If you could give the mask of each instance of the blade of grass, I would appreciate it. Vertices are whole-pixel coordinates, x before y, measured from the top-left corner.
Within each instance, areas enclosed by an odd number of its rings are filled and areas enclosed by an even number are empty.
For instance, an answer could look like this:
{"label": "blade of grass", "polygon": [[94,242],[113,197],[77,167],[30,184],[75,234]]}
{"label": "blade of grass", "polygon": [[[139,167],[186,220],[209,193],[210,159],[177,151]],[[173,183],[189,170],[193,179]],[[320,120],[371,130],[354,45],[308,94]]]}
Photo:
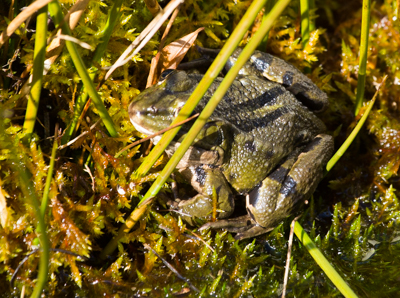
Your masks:
{"label": "blade of grass", "polygon": [[298,238],[303,244],[316,262],[338,289],[345,297],[350,298],[356,298],[357,296],[334,268],[329,262],[318,248],[313,242],[306,232],[303,229],[297,220],[294,227],[294,232]]}
{"label": "blade of grass", "polygon": [[[99,115],[103,122],[109,133],[113,137],[117,137],[118,133],[112,120],[98,93],[97,92],[95,87],[80,55],[75,44],[73,42],[66,40],[66,45],[69,52],[72,60],[80,77],[82,80],[85,87],[95,106],[98,111]],[[60,5],[57,1],[53,1],[48,5],[50,14],[52,18],[57,26],[61,26],[64,34],[68,35],[72,35],[67,23],[63,22],[63,17]]]}
{"label": "blade of grass", "polygon": [[[240,42],[247,29],[251,26],[258,13],[265,4],[266,0],[260,1],[254,1],[249,8],[214,61],[202,79],[177,116],[171,124],[172,126],[185,120],[188,116],[192,114],[193,110],[207,90],[223,68],[226,62]],[[156,145],[137,170],[135,175],[138,177],[142,177],[150,170],[152,166],[161,155],[178,132],[181,127],[178,127],[165,133],[161,139]]]}
{"label": "blade of grass", "polygon": [[303,49],[306,46],[309,40],[310,36],[310,17],[309,8],[310,10],[309,4],[309,0],[300,0],[301,20],[301,33]]}
{"label": "blade of grass", "polygon": [[315,22],[314,20],[316,12],[315,4],[315,0],[309,0],[309,11],[313,13],[312,17],[309,18],[309,32],[311,32],[315,30]]}
{"label": "blade of grass", "polygon": [[[144,196],[141,202],[148,200],[150,198],[155,197],[185,153],[204,125],[236,77],[239,71],[249,58],[270,28],[277,17],[281,14],[285,7],[289,4],[290,0],[280,0],[271,11],[268,16],[263,22],[260,28],[252,38],[248,45],[244,48],[233,67],[229,71],[224,79],[187,134],[179,147],[169,161],[159,176]],[[108,244],[102,253],[103,257],[114,250],[117,246],[119,240],[125,233],[131,229],[136,222],[130,216],[126,222],[120,228],[118,236],[113,238]],[[239,24],[238,27],[247,16],[253,20],[259,11],[265,3],[265,1],[257,1],[258,6],[253,2]],[[227,59],[230,55],[226,57],[226,53],[221,51],[216,60],[217,62],[219,56],[223,56]],[[205,94],[205,89],[201,89],[201,96]],[[197,86],[191,97],[196,94]],[[219,72],[213,73],[216,77]],[[204,77],[199,85],[206,79]],[[142,207],[140,202],[138,208]],[[181,109],[183,110],[187,104]],[[228,48],[233,51],[230,47]],[[225,64],[226,59],[223,63]],[[230,38],[227,43],[229,43]]]}
{"label": "blade of grass", "polygon": [[50,163],[46,179],[45,186],[43,193],[43,195],[41,205],[41,214],[44,221],[46,209],[48,205],[49,192],[54,169],[55,160],[58,144],[58,136],[57,134],[58,130],[58,126],[57,124],[55,130],[54,141],[51,156]]}
{"label": "blade of grass", "polygon": [[366,74],[366,70],[368,51],[369,28],[370,26],[370,0],[363,0],[362,15],[361,38],[360,47],[360,51],[359,70],[358,75],[357,90],[355,108],[355,115],[359,114],[359,111],[362,106],[364,98],[365,84]]}
{"label": "blade of grass", "polygon": [[[275,0],[267,0],[267,1],[264,7],[264,12],[262,20],[264,21],[270,12],[275,3]],[[267,46],[269,33],[268,35],[268,32],[264,37],[261,43],[259,44],[258,49],[258,50],[263,51],[265,51]]]}
{"label": "blade of grass", "polygon": [[[89,66],[89,76],[92,82],[93,82],[96,76],[96,72],[90,71],[90,69],[94,62],[99,62],[102,57],[103,57],[113,30],[121,14],[122,0],[116,0],[113,5],[109,12],[107,21],[103,30],[103,37],[101,38],[101,42],[96,48],[92,62]],[[64,134],[61,140],[61,145],[68,143],[71,138],[77,130],[80,116],[84,108],[88,98],[87,90],[83,88],[80,95],[76,101],[75,105],[72,119],[70,123],[66,129]]]}
{"label": "blade of grass", "polygon": [[[13,170],[18,181],[16,183],[21,190],[22,194],[34,212],[34,219],[41,249],[38,274],[37,277],[37,281],[33,290],[31,297],[36,298],[41,297],[44,288],[47,282],[49,267],[49,254],[50,246],[45,223],[40,211],[39,202],[32,180],[30,178],[31,174],[28,172],[27,167],[24,163],[23,160],[18,158],[18,143],[13,139],[9,138],[1,144],[1,149],[5,148],[15,154],[8,160]],[[0,134],[4,134],[4,119],[0,114]]]}
{"label": "blade of grass", "polygon": [[[33,132],[41,90],[42,85],[43,69],[45,55],[47,28],[47,2],[41,0],[41,3],[35,2],[35,6],[42,5],[38,12],[34,52],[33,84],[29,98],[24,128],[29,134]],[[37,282],[33,290],[31,297],[37,298],[41,297],[42,292],[47,282],[49,266],[49,243],[45,223],[40,211],[38,200],[31,181],[28,177],[25,166],[15,157],[12,165],[18,173],[20,187],[23,193],[33,208],[37,220],[36,229],[39,233],[39,239],[41,247],[41,252]],[[3,32],[2,37],[7,36],[7,30]],[[1,131],[3,131],[3,122],[1,118]],[[32,5],[29,6],[32,10]],[[29,13],[26,10],[25,14]],[[14,21],[19,18],[17,17]]]}
{"label": "blade of grass", "polygon": [[150,206],[154,199],[154,197],[141,202],[140,206],[136,207],[134,211],[131,213],[129,217],[119,230],[117,235],[111,240],[103,250],[100,255],[99,258],[102,260],[106,259],[106,257],[114,251],[118,244],[118,240],[119,242],[130,230],[142,216],[149,206]]}
{"label": "blade of grass", "polygon": [[37,114],[41,92],[42,87],[43,71],[44,67],[45,53],[47,41],[47,14],[48,10],[46,5],[40,9],[37,16],[36,29],[34,52],[33,66],[32,81],[32,86],[29,94],[28,101],[23,128],[28,134],[28,139],[30,136],[33,132]]}
{"label": "blade of grass", "polygon": [[365,112],[356,126],[346,140],[333,156],[329,161],[327,164],[326,169],[329,172],[337,162],[343,155],[351,144],[361,129],[367,118],[375,102],[376,98],[381,86],[383,85],[386,80],[387,76],[385,76],[382,81],[374,95]]}
{"label": "blade of grass", "polygon": [[39,270],[36,284],[32,293],[31,297],[36,298],[41,297],[42,292],[47,282],[48,277],[49,263],[49,241],[47,233],[46,226],[41,214],[38,201],[39,201],[33,187],[32,182],[28,177],[25,169],[25,165],[22,164],[20,160],[15,160],[14,165],[19,175],[20,181],[20,185],[25,197],[28,198],[29,202],[33,208],[36,217],[37,223],[36,231],[40,231],[39,236],[41,251],[40,257]]}

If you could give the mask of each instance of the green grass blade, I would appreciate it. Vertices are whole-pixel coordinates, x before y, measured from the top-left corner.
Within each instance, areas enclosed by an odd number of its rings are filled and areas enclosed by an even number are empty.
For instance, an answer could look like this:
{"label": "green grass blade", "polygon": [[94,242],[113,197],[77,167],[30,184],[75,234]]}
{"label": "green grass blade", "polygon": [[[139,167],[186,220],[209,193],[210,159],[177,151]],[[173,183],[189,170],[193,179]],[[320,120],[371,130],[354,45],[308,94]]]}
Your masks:
{"label": "green grass blade", "polygon": [[303,49],[306,46],[309,40],[310,36],[310,15],[309,11],[310,9],[309,4],[309,0],[300,0],[301,20],[301,33]]}
{"label": "green grass blade", "polygon": [[[103,35],[101,43],[96,48],[92,62],[89,68],[93,65],[93,62],[99,62],[103,56],[107,47],[110,38],[116,23],[121,15],[120,11],[121,11],[122,0],[117,0],[115,2],[110,10],[106,24],[103,30]],[[73,116],[71,122],[66,129],[64,134],[61,140],[61,144],[66,144],[70,140],[72,136],[76,131],[80,116],[88,98],[88,94],[84,88],[83,88],[80,95],[76,101]],[[96,76],[96,72],[89,72],[89,76],[92,82],[93,82]]]}
{"label": "green grass blade", "polygon": [[366,110],[364,114],[356,126],[346,140],[333,156],[329,161],[327,164],[326,169],[329,172],[337,162],[343,155],[351,144],[361,129],[367,118],[375,102],[378,93],[380,88],[384,83],[385,82],[387,77],[384,77],[378,89],[375,93],[373,98],[366,109]]}
{"label": "green grass blade", "polygon": [[41,205],[41,214],[44,220],[45,216],[46,209],[48,205],[49,192],[51,183],[51,182],[53,175],[55,160],[55,159],[58,146],[57,134],[58,126],[57,124],[56,129],[55,136],[53,145],[52,150],[49,168],[46,179],[45,186],[43,193],[43,195]]}
{"label": "green grass blade", "polygon": [[[40,245],[40,255],[39,268],[37,277],[37,281],[30,297],[37,298],[42,297],[42,292],[48,280],[49,264],[49,256],[50,246],[45,222],[40,210],[39,203],[39,198],[38,198],[32,181],[30,172],[28,172],[27,168],[22,159],[18,159],[17,157],[20,152],[18,152],[18,148],[15,141],[11,138],[2,144],[2,149],[5,148],[15,153],[9,160],[13,170],[17,173],[18,181],[16,184],[21,190],[23,196],[34,212],[34,220]],[[0,133],[4,135],[4,118],[0,118]]]}
{"label": "green grass blade", "polygon": [[28,136],[33,133],[34,128],[41,94],[44,65],[47,37],[47,5],[39,10],[37,18],[36,29],[34,52],[33,70],[32,77],[32,86],[28,97],[28,101],[23,128],[28,134]]}
{"label": "green grass blade", "polygon": [[20,184],[23,193],[25,197],[29,199],[29,202],[33,208],[35,215],[37,219],[37,225],[36,230],[40,231],[38,236],[40,241],[41,251],[38,276],[36,284],[32,293],[31,297],[37,298],[41,297],[44,288],[47,282],[48,277],[49,265],[49,241],[44,220],[41,215],[37,196],[34,190],[34,187],[26,172],[25,167],[19,160],[14,163],[20,178]]}
{"label": "green grass blade", "polygon": [[[16,174],[17,180],[15,184],[21,191],[26,203],[29,204],[33,211],[35,217],[33,220],[35,224],[40,246],[40,255],[39,268],[37,277],[37,281],[33,290],[31,297],[38,298],[42,296],[42,292],[47,282],[49,269],[49,254],[50,246],[45,222],[40,210],[38,198],[31,178],[31,174],[28,172],[26,164],[24,164],[23,159],[19,159],[18,156],[22,153],[19,152],[18,141],[13,138],[4,138],[4,141],[0,144],[1,150],[5,149],[13,153],[8,161],[10,164],[12,169]],[[0,114],[0,135],[5,135],[5,118]]]}
{"label": "green grass blade", "polygon": [[315,30],[315,20],[314,22],[315,14],[315,0],[309,0],[309,11],[313,12],[313,17],[310,17],[309,20],[309,32],[311,32]]}
{"label": "green grass blade", "polygon": [[[82,59],[80,56],[76,46],[73,42],[66,40],[66,45],[69,52],[72,60],[81,79],[98,112],[100,117],[109,133],[113,137],[117,137],[118,133],[112,120],[97,91]],[[56,1],[52,1],[49,5],[49,11],[52,18],[57,26],[61,26],[64,34],[68,35],[72,35],[67,23],[63,21],[63,16],[61,10],[60,4]]]}
{"label": "green grass blade", "polygon": [[100,60],[103,56],[105,52],[115,26],[121,15],[121,8],[123,0],[115,0],[113,6],[112,6],[108,15],[107,21],[103,29],[103,35],[101,39],[101,43],[98,45],[94,54],[93,61],[96,62],[100,62]]}
{"label": "green grass blade", "polygon": [[303,229],[300,224],[296,220],[295,225],[294,232],[298,238],[303,244],[316,262],[338,289],[346,298],[356,298],[357,296],[348,285],[342,278],[321,252],[308,235]]}
{"label": "green grass blade", "polygon": [[362,106],[364,98],[365,85],[366,75],[366,70],[368,51],[368,44],[370,21],[370,0],[363,0],[362,17],[361,35],[360,50],[359,71],[358,76],[357,89],[355,109],[355,115],[357,115],[359,111]]}
{"label": "green grass blade", "polygon": [[[267,0],[267,1],[264,7],[263,21],[266,19],[271,10],[275,3],[275,0]],[[265,51],[267,47],[268,39],[268,34],[269,36],[268,32],[264,37],[262,41],[257,48],[257,49],[261,51]]]}
{"label": "green grass blade", "polygon": [[[210,67],[175,119],[171,124],[172,126],[185,120],[192,112],[202,97],[223,68],[226,62],[240,42],[246,31],[252,24],[258,13],[265,4],[266,0],[254,1],[248,9],[243,17]],[[165,133],[161,139],[146,158],[138,169],[136,173],[138,177],[144,176],[150,170],[152,166],[161,155],[178,132],[181,127],[177,127]]]}
{"label": "green grass blade", "polygon": [[[148,200],[157,194],[179,162],[182,157],[204,125],[236,77],[241,67],[245,64],[271,27],[273,23],[289,3],[291,0],[280,0],[271,11],[268,16],[263,22],[260,28],[239,56],[235,64],[229,71],[220,85],[184,139],[159,176],[147,192],[141,201],[141,203]],[[109,253],[113,251],[116,247],[120,238],[131,229],[136,222],[132,218],[135,212],[134,210],[127,220],[128,224],[126,223],[121,226],[118,236],[113,238],[108,244],[105,250]],[[260,9],[261,9],[265,2],[259,1],[260,6],[252,5],[241,20],[245,19],[249,11],[253,14],[249,15],[254,19]],[[221,51],[219,56],[227,55]],[[197,87],[192,96],[196,93]],[[202,91],[201,97],[204,93]],[[220,72],[218,71],[215,76]]]}

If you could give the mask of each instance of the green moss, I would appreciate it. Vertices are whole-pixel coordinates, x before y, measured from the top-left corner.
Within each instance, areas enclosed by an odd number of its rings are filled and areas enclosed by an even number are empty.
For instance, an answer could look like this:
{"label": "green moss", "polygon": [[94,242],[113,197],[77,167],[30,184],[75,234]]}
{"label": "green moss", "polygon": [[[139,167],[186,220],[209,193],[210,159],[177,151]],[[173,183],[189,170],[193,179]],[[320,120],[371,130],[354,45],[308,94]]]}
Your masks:
{"label": "green moss", "polygon": [[[241,297],[252,293],[255,298],[280,296],[285,268],[289,221],[284,222],[269,233],[253,239],[236,242],[231,234],[220,231],[198,231],[182,222],[176,214],[163,209],[162,203],[156,203],[125,237],[115,253],[103,262],[98,259],[99,254],[140,199],[141,194],[159,174],[166,160],[163,156],[146,177],[134,181],[132,173],[139,167],[148,144],[127,151],[115,159],[115,154],[141,135],[130,123],[127,110],[130,101],[144,88],[151,60],[157,50],[161,35],[157,34],[129,64],[117,69],[98,90],[114,123],[118,124],[119,138],[110,138],[101,122],[91,131],[90,126],[98,120],[96,108],[89,106],[77,132],[88,134],[66,149],[58,151],[54,176],[50,190],[51,204],[45,217],[52,248],[66,250],[88,258],[81,258],[58,251],[51,251],[50,273],[45,296],[54,297],[73,295],[87,297],[102,295],[125,297],[135,296],[170,297],[179,292],[189,292],[189,297]],[[355,142],[321,184],[301,219],[301,223],[335,267],[359,296],[394,297],[400,289],[398,285],[400,260],[399,231],[399,193],[400,139],[399,106],[400,82],[399,23],[395,0],[375,3],[372,10],[365,97],[370,99],[384,76],[389,76],[364,129]],[[17,79],[32,62],[33,36],[22,27],[10,41],[17,47],[10,54],[3,46],[1,54],[10,61],[3,69],[14,77],[0,80],[0,190],[7,205],[0,213],[0,282],[4,297],[19,296],[24,286],[28,295],[34,287],[40,254],[31,255],[19,270],[12,290],[6,285],[26,255],[37,247],[36,221],[32,208],[24,196],[12,163],[13,158],[21,160],[29,172],[38,197],[42,196],[52,144],[48,140],[57,121],[64,130],[70,123],[75,101],[81,91],[81,82],[66,48],[45,77],[38,117],[32,142],[24,146],[22,127],[26,100],[18,95],[22,81]],[[267,51],[284,58],[309,75],[330,97],[330,108],[322,116],[339,147],[356,123],[353,113],[358,74],[358,57],[361,21],[361,8],[359,2],[333,1],[316,1],[316,11],[310,13],[315,19],[315,30],[311,31],[308,43],[303,47],[300,34],[299,4],[294,1],[277,22],[269,34]],[[251,1],[190,1],[184,3],[167,39],[168,43],[203,26],[207,29],[198,35],[197,45],[220,49]],[[287,296],[299,297],[340,295],[296,238],[292,252]],[[107,71],[101,68],[112,65],[152,18],[142,1],[125,1],[105,54],[95,66],[98,72],[97,84]],[[104,26],[112,1],[91,1],[78,25],[73,31],[74,37],[95,47],[100,44]],[[184,280],[178,278],[153,252],[145,248],[143,244],[150,246],[202,293],[195,293]],[[78,48],[85,62],[92,60],[93,52]],[[166,185],[162,195],[172,198],[170,187]],[[4,13],[0,19],[1,30],[5,29],[6,21]],[[64,14],[71,5],[71,1],[63,1]],[[188,60],[198,55],[194,50],[189,52]],[[178,178],[180,188],[190,188]],[[253,34],[250,30],[243,43]]]}

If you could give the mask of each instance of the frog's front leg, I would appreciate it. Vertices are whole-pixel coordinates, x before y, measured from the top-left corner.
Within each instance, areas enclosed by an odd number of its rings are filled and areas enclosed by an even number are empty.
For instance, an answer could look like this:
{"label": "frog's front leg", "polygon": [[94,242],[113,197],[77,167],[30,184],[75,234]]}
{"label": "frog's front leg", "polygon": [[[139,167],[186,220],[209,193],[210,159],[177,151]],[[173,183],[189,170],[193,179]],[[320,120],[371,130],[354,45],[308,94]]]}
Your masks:
{"label": "frog's front leg", "polygon": [[246,204],[248,215],[235,222],[232,220],[209,223],[203,227],[222,228],[226,228],[233,232],[239,232],[235,238],[242,239],[259,235],[269,231],[285,218],[290,215],[296,203],[309,197],[314,191],[323,175],[323,170],[333,151],[333,140],[331,136],[322,134],[318,136],[300,152],[296,151],[289,155],[283,164],[278,167],[264,179],[260,186],[249,193]]}
{"label": "frog's front leg", "polygon": [[[217,210],[217,218],[226,218],[230,216],[234,209],[234,196],[228,183],[220,170],[206,165],[194,166],[180,171],[186,178],[190,180],[192,185],[199,194],[190,199],[180,201],[177,207],[179,211],[187,215],[183,218],[190,224],[194,224],[193,220],[195,217],[200,219],[206,221],[211,219],[214,208]],[[217,201],[217,205],[213,207],[213,190],[216,195]]]}

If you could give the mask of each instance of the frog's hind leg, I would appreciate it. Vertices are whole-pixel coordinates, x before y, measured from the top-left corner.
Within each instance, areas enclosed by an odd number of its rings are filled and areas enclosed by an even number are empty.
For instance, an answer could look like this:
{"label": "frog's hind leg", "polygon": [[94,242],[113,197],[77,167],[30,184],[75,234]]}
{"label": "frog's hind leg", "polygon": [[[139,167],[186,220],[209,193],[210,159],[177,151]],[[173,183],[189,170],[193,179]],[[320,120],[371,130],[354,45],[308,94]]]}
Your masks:
{"label": "frog's hind leg", "polygon": [[[251,193],[247,205],[248,212],[254,221],[260,225],[267,228],[275,225],[289,215],[298,202],[308,198],[315,190],[323,175],[324,168],[332,154],[333,150],[333,140],[330,135],[320,134],[314,138],[312,142],[307,145],[297,157],[293,165],[289,167],[285,167],[285,163],[290,163],[290,158],[278,169],[263,181],[263,185],[259,188]],[[272,179],[276,183],[270,183]]]}
{"label": "frog's hind leg", "polygon": [[[216,229],[220,228],[236,234],[235,239],[239,240],[257,236],[266,233],[274,228],[273,221],[277,214],[274,213],[276,208],[276,199],[287,175],[295,162],[301,151],[301,148],[296,148],[286,159],[283,164],[279,165],[268,177],[263,180],[263,182],[246,196],[246,202],[248,215],[235,218],[210,222],[202,226],[201,229],[211,228]],[[269,225],[265,226],[261,226],[256,220],[267,220],[269,221]],[[258,210],[252,210],[256,208]]]}
{"label": "frog's hind leg", "polygon": [[201,228],[224,228],[231,232],[237,232],[235,239],[244,239],[260,235],[271,230],[280,222],[290,215],[296,203],[307,198],[313,193],[323,175],[323,170],[333,151],[333,141],[331,136],[322,134],[316,137],[313,141],[301,150],[296,150],[286,158],[285,162],[279,166],[263,180],[262,184],[248,195],[246,204],[247,206],[248,215],[237,218],[208,223]]}

